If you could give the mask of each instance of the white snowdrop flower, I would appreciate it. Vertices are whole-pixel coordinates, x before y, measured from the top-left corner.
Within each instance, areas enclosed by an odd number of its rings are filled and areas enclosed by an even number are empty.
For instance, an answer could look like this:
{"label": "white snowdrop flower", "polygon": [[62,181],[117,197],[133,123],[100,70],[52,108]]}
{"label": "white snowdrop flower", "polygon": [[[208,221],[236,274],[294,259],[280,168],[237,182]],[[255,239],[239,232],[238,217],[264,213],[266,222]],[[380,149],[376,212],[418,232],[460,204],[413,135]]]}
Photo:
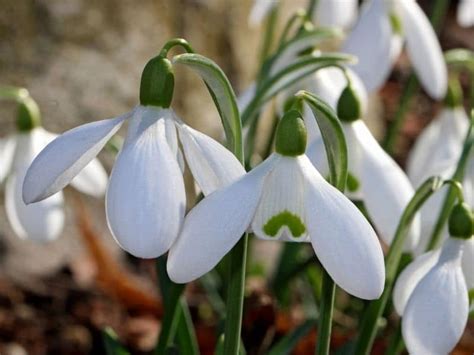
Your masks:
{"label": "white snowdrop flower", "polygon": [[[351,198],[363,201],[370,217],[384,242],[389,245],[393,240],[398,223],[403,212],[414,194],[414,190],[408,178],[403,171],[391,157],[380,146],[360,117],[360,105],[351,83],[342,94],[338,104],[338,116],[341,120],[347,143],[348,149],[349,173],[348,177],[346,195]],[[308,147],[307,154],[311,161],[325,177],[329,172],[323,140],[318,138]],[[405,243],[405,250],[410,251],[414,249],[419,239],[419,217],[417,216],[412,223],[408,237]]]}
{"label": "white snowdrop flower", "polygon": [[358,6],[358,0],[318,0],[315,9],[314,17],[318,25],[325,26],[334,26],[346,29],[351,27],[357,18]]}
{"label": "white snowdrop flower", "polygon": [[259,239],[278,240],[300,242],[310,241],[321,263],[338,285],[348,292],[360,298],[377,299],[383,291],[385,270],[382,250],[373,229],[357,208],[342,193],[326,182],[304,154],[306,146],[306,129],[298,111],[290,111],[283,117],[278,126],[276,140],[276,151],[260,165],[230,185],[212,193],[191,210],[185,220],[180,236],[169,252],[167,268],[171,279],[179,283],[189,282],[211,270],[238,241],[244,232],[250,228]]}
{"label": "white snowdrop flower", "polygon": [[[0,182],[6,179],[5,194],[5,202],[7,217],[14,232],[21,238],[41,242],[46,242],[56,239],[62,232],[64,223],[63,194],[60,192],[38,203],[25,205],[22,198],[22,187],[26,172],[30,164],[40,151],[58,135],[47,131],[40,126],[40,112],[36,103],[29,95],[27,91],[23,89],[19,102],[19,108],[17,120],[18,133],[0,140]],[[99,197],[105,194],[107,179],[107,174],[98,160],[94,159],[72,183],[77,190],[95,197]]]}
{"label": "white snowdrop flower", "polygon": [[248,22],[249,26],[254,27],[259,26],[268,15],[278,4],[280,0],[254,0],[252,8],[249,15]]}
{"label": "white snowdrop flower", "polygon": [[143,71],[140,93],[140,104],[130,112],[115,118],[85,124],[68,131],[51,142],[35,159],[28,170],[23,188],[24,202],[30,203],[42,200],[61,190],[94,158],[127,119],[128,129],[123,146],[118,155],[108,183],[106,199],[106,210],[108,225],[117,243],[124,249],[137,257],[148,258],[158,257],[167,251],[176,238],[183,222],[186,202],[182,171],[184,167],[183,155],[194,177],[204,194],[208,193],[231,182],[246,172],[232,153],[214,140],[184,124],[169,107],[172,97],[174,82],[171,64],[166,58],[159,56],[151,59]]}
{"label": "white snowdrop flower", "polygon": [[457,9],[457,21],[460,26],[465,27],[469,27],[474,26],[474,1],[470,0],[460,0]]}
{"label": "white snowdrop flower", "polygon": [[[446,240],[440,250],[429,252],[419,257],[405,269],[399,277],[395,286],[393,296],[395,308],[402,317],[402,334],[410,354],[447,354],[453,349],[463,333],[467,321],[469,309],[467,276],[473,269],[465,269],[463,275],[463,249],[472,247],[472,213],[470,207],[464,203],[459,203],[454,207],[450,217],[449,230],[451,237]],[[467,262],[467,267],[472,267],[472,260]]]}
{"label": "white snowdrop flower", "polygon": [[407,51],[417,76],[427,93],[434,98],[439,99],[445,95],[447,87],[447,71],[441,48],[435,33],[429,21],[415,0],[372,0],[363,7],[360,16],[352,31],[346,39],[341,51],[357,56],[360,60],[353,68],[363,81],[370,92],[378,90],[385,82],[402,50],[403,43],[406,42]]}

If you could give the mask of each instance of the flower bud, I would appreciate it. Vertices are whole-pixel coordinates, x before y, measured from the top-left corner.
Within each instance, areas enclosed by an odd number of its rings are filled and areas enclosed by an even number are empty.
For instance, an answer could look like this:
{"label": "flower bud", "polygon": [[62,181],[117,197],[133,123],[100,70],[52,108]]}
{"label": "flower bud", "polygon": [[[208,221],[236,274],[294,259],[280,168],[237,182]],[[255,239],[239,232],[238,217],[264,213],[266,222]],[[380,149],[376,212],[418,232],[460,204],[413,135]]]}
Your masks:
{"label": "flower bud", "polygon": [[151,59],[146,65],[142,74],[140,88],[140,104],[146,106],[150,105],[164,108],[168,108],[170,105],[172,100],[174,87],[174,74],[172,64],[166,57],[158,56]]}
{"label": "flower bud", "polygon": [[452,108],[456,108],[457,107],[462,106],[463,96],[461,85],[460,86],[459,80],[455,79],[451,79],[449,82],[448,88],[444,101],[445,106]]}
{"label": "flower bud", "polygon": [[449,233],[452,237],[464,239],[469,239],[473,234],[474,223],[473,219],[473,215],[469,205],[463,202],[455,205],[452,210],[449,219]]}
{"label": "flower bud", "polygon": [[284,114],[278,125],[276,133],[276,143],[275,141],[276,152],[285,156],[297,156],[305,153],[307,140],[307,133],[305,125],[300,113],[296,110],[290,110]]}
{"label": "flower bud", "polygon": [[346,122],[351,122],[361,118],[361,104],[357,94],[350,82],[342,92],[339,98],[337,105],[337,114],[340,120]]}
{"label": "flower bud", "polygon": [[21,99],[18,107],[16,124],[19,131],[24,132],[30,131],[34,128],[39,126],[41,122],[40,115],[40,111],[38,106],[34,100],[28,95]]}

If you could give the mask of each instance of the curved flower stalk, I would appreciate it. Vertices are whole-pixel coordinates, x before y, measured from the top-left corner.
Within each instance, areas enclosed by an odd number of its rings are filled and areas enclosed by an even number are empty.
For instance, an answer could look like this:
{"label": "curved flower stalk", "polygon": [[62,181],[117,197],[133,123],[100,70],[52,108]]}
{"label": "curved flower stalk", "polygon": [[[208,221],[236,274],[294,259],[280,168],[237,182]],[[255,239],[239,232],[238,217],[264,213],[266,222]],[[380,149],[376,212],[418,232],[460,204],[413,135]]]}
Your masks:
{"label": "curved flower stalk", "polygon": [[[340,118],[347,142],[349,157],[349,171],[346,194],[351,198],[363,201],[370,217],[379,233],[381,238],[386,244],[390,245],[395,234],[399,219],[410,200],[414,194],[414,190],[408,178],[400,167],[396,163],[380,146],[360,117],[360,104],[357,96],[350,82],[343,92],[338,102],[338,117]],[[317,139],[307,148],[307,154],[311,161],[324,176],[328,175],[329,170],[322,139]],[[414,249],[419,239],[419,217],[416,217],[413,223],[405,243],[405,250],[410,251]]]}
{"label": "curved flower stalk", "polygon": [[[22,197],[22,187],[26,172],[31,162],[46,145],[57,137],[57,135],[47,131],[41,126],[40,112],[36,103],[31,97],[26,89],[20,89],[16,98],[19,104],[17,119],[18,132],[0,141],[0,182],[6,179],[5,196],[5,203],[7,216],[13,230],[20,238],[40,242],[46,242],[51,241],[59,237],[63,229],[65,214],[64,216],[63,196],[62,192],[55,194],[41,202],[29,205],[24,204]],[[71,183],[77,190],[95,197],[100,197],[105,194],[107,179],[107,174],[98,160],[94,158],[85,168]]]}
{"label": "curved flower stalk", "polygon": [[371,0],[362,10],[358,21],[342,47],[342,51],[357,56],[360,60],[353,68],[363,81],[370,92],[378,90],[385,82],[402,50],[403,43],[406,42],[408,54],[418,78],[426,92],[435,99],[441,99],[445,95],[447,87],[447,71],[440,45],[429,21],[415,0]]}
{"label": "curved flower stalk", "polygon": [[306,146],[306,130],[299,113],[293,110],[285,114],[278,126],[276,140],[276,152],[256,168],[230,185],[211,194],[203,200],[188,214],[179,237],[170,250],[167,267],[171,279],[179,283],[189,282],[201,276],[213,268],[219,261],[237,242],[242,234],[249,228],[261,239],[301,242],[310,241],[320,261],[336,283],[348,292],[360,298],[371,299],[378,298],[383,290],[384,278],[383,254],[372,227],[354,205],[341,193],[327,182],[314,167],[304,153]]}
{"label": "curved flower stalk", "polygon": [[[462,202],[454,207],[450,217],[449,228],[451,237],[446,240],[440,250],[429,252],[415,259],[400,275],[395,286],[393,297],[395,308],[402,317],[402,333],[409,352],[413,354],[446,354],[450,352],[459,340],[463,332],[467,321],[469,308],[468,289],[474,285],[467,285],[467,275],[472,274],[472,269],[465,269],[463,274],[463,266],[472,267],[472,215],[470,207]],[[467,248],[471,249],[466,253],[467,259],[463,260],[463,251]]]}
{"label": "curved flower stalk", "polygon": [[313,17],[314,17],[317,24],[323,26],[334,26],[346,29],[351,27],[357,19],[358,7],[358,0],[318,0],[315,9]]}
{"label": "curved flower stalk", "polygon": [[110,138],[117,132],[124,122],[128,120],[128,130],[123,146],[118,155],[107,187],[106,210],[108,225],[115,239],[122,248],[137,257],[154,258],[164,254],[175,240],[183,222],[186,202],[183,172],[185,160],[200,188],[206,194],[235,180],[246,172],[231,152],[214,140],[184,124],[169,107],[172,98],[174,83],[172,64],[165,56],[170,47],[184,42],[169,41],[160,55],[150,60],[143,71],[140,90],[140,104],[131,111],[119,117],[85,124],[66,132],[48,145],[33,162],[27,173],[23,189],[23,198],[27,204],[42,200],[61,190],[96,156]]}
{"label": "curved flower stalk", "polygon": [[469,27],[474,26],[474,3],[470,0],[460,0],[458,5],[457,12],[457,21],[460,26],[465,27]]}

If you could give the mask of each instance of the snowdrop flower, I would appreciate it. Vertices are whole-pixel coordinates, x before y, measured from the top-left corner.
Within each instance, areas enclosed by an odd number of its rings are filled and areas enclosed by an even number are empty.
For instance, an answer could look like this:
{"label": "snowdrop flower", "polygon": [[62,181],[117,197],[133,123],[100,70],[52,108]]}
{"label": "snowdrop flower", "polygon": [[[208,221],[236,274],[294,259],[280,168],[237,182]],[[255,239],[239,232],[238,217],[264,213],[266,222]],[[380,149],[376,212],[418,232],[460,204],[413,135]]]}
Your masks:
{"label": "snowdrop flower", "polygon": [[[443,109],[440,112],[419,136],[408,158],[407,171],[409,177],[414,186],[418,186],[431,176],[439,175],[446,179],[451,177],[455,170],[463,147],[463,143],[469,128],[469,119],[462,105],[462,94],[458,82],[452,81],[449,86],[448,92]],[[441,209],[446,193],[440,193],[429,199],[420,210],[421,220],[421,239],[417,249],[418,254],[423,252],[427,245],[429,237]],[[468,168],[466,174],[466,193],[473,190],[468,187],[471,175]]]}
{"label": "snowdrop flower", "polygon": [[471,0],[460,0],[458,5],[457,12],[457,21],[460,26],[465,27],[469,27],[474,26],[474,2]]}
{"label": "snowdrop flower", "polygon": [[[349,157],[349,172],[347,184],[347,195],[351,198],[363,201],[370,217],[384,242],[390,246],[401,216],[405,208],[414,194],[414,190],[408,178],[400,167],[396,163],[380,146],[360,117],[360,104],[350,81],[338,102],[338,116],[341,120],[347,142]],[[308,148],[307,154],[312,162],[325,177],[329,172],[328,164],[325,155],[325,149],[322,139],[316,139]],[[405,250],[412,250],[417,245],[419,238],[419,217],[413,221],[405,246]]]}
{"label": "snowdrop flower", "polygon": [[238,241],[243,233],[250,228],[259,239],[278,240],[300,242],[310,241],[321,263],[338,285],[348,292],[360,298],[371,299],[378,298],[383,290],[385,273],[383,254],[374,231],[358,209],[340,192],[324,180],[305,155],[306,141],[306,129],[299,113],[293,110],[285,114],[277,128],[276,151],[260,165],[230,185],[211,194],[200,202],[187,216],[178,240],[170,249],[167,267],[171,279],[176,282],[183,283],[196,279],[212,269]]}
{"label": "snowdrop flower", "polygon": [[[402,332],[408,351],[412,354],[447,354],[453,349],[463,333],[467,321],[469,309],[468,288],[463,271],[463,252],[466,247],[472,247],[472,234],[473,228],[472,213],[468,205],[461,203],[453,208],[449,223],[449,230],[451,237],[446,240],[440,250],[430,252],[419,257],[402,272],[397,281],[393,297],[396,310],[402,317]],[[465,271],[465,275],[472,274],[472,269]],[[472,260],[468,261],[472,268]]]}
{"label": "snowdrop flower", "polygon": [[212,139],[184,124],[169,107],[173,95],[174,80],[171,62],[161,55],[150,60],[143,71],[140,90],[140,104],[130,112],[115,118],[89,123],[70,130],[56,139],[45,148],[33,162],[27,173],[23,189],[23,197],[26,203],[40,201],[61,190],[94,158],[127,119],[128,131],[122,148],[118,155],[107,187],[106,210],[108,225],[115,239],[122,248],[137,257],[148,258],[158,257],[167,251],[176,238],[183,222],[186,204],[184,183],[182,174],[183,164],[183,155],[178,143],[180,142],[188,165],[195,179],[205,194],[234,180],[246,172],[231,152]]}
{"label": "snowdrop flower", "polygon": [[[63,230],[64,218],[63,194],[60,192],[38,203],[26,206],[22,198],[22,185],[28,167],[38,153],[51,141],[57,136],[41,127],[40,122],[40,112],[36,103],[29,95],[27,89],[21,89],[20,94],[17,121],[18,133],[0,140],[0,182],[6,179],[5,196],[5,204],[7,216],[13,231],[21,238],[41,242],[51,241],[57,238]],[[107,177],[106,172],[98,160],[94,159],[72,182],[73,186],[81,192],[97,197],[102,196],[105,192]]]}
{"label": "snowdrop flower", "polygon": [[318,0],[314,15],[317,24],[324,26],[334,26],[346,29],[353,25],[357,17],[358,5],[358,0]]}
{"label": "snowdrop flower", "polygon": [[279,4],[279,0],[254,0],[254,2],[248,18],[248,23],[250,27],[256,27],[261,24],[271,11]]}
{"label": "snowdrop flower", "polygon": [[371,0],[363,9],[359,19],[352,31],[348,36],[342,47],[342,51],[357,56],[360,60],[353,68],[363,81],[370,92],[378,90],[385,82],[402,50],[403,43],[406,41],[408,53],[415,71],[423,87],[429,95],[436,99],[440,99],[445,95],[447,86],[447,71],[441,48],[431,24],[415,0]]}

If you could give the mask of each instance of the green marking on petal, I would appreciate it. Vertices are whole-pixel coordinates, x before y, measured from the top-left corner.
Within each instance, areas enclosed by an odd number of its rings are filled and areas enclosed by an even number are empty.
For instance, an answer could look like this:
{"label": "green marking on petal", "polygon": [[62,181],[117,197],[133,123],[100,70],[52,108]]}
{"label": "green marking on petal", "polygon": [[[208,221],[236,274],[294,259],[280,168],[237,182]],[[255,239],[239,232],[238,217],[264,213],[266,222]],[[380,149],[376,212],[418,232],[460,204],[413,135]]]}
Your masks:
{"label": "green marking on petal", "polygon": [[397,35],[402,35],[403,33],[403,27],[401,19],[397,14],[393,13],[392,12],[389,16],[390,22],[392,29],[393,33]]}
{"label": "green marking on petal", "polygon": [[359,189],[360,185],[360,183],[359,181],[353,174],[349,173],[348,172],[346,184],[347,189],[351,192],[355,192]]}
{"label": "green marking on petal", "polygon": [[306,228],[300,217],[288,211],[284,211],[269,219],[267,223],[264,225],[263,230],[267,235],[274,237],[282,227],[286,225],[289,229],[294,237],[301,237],[306,230]]}

